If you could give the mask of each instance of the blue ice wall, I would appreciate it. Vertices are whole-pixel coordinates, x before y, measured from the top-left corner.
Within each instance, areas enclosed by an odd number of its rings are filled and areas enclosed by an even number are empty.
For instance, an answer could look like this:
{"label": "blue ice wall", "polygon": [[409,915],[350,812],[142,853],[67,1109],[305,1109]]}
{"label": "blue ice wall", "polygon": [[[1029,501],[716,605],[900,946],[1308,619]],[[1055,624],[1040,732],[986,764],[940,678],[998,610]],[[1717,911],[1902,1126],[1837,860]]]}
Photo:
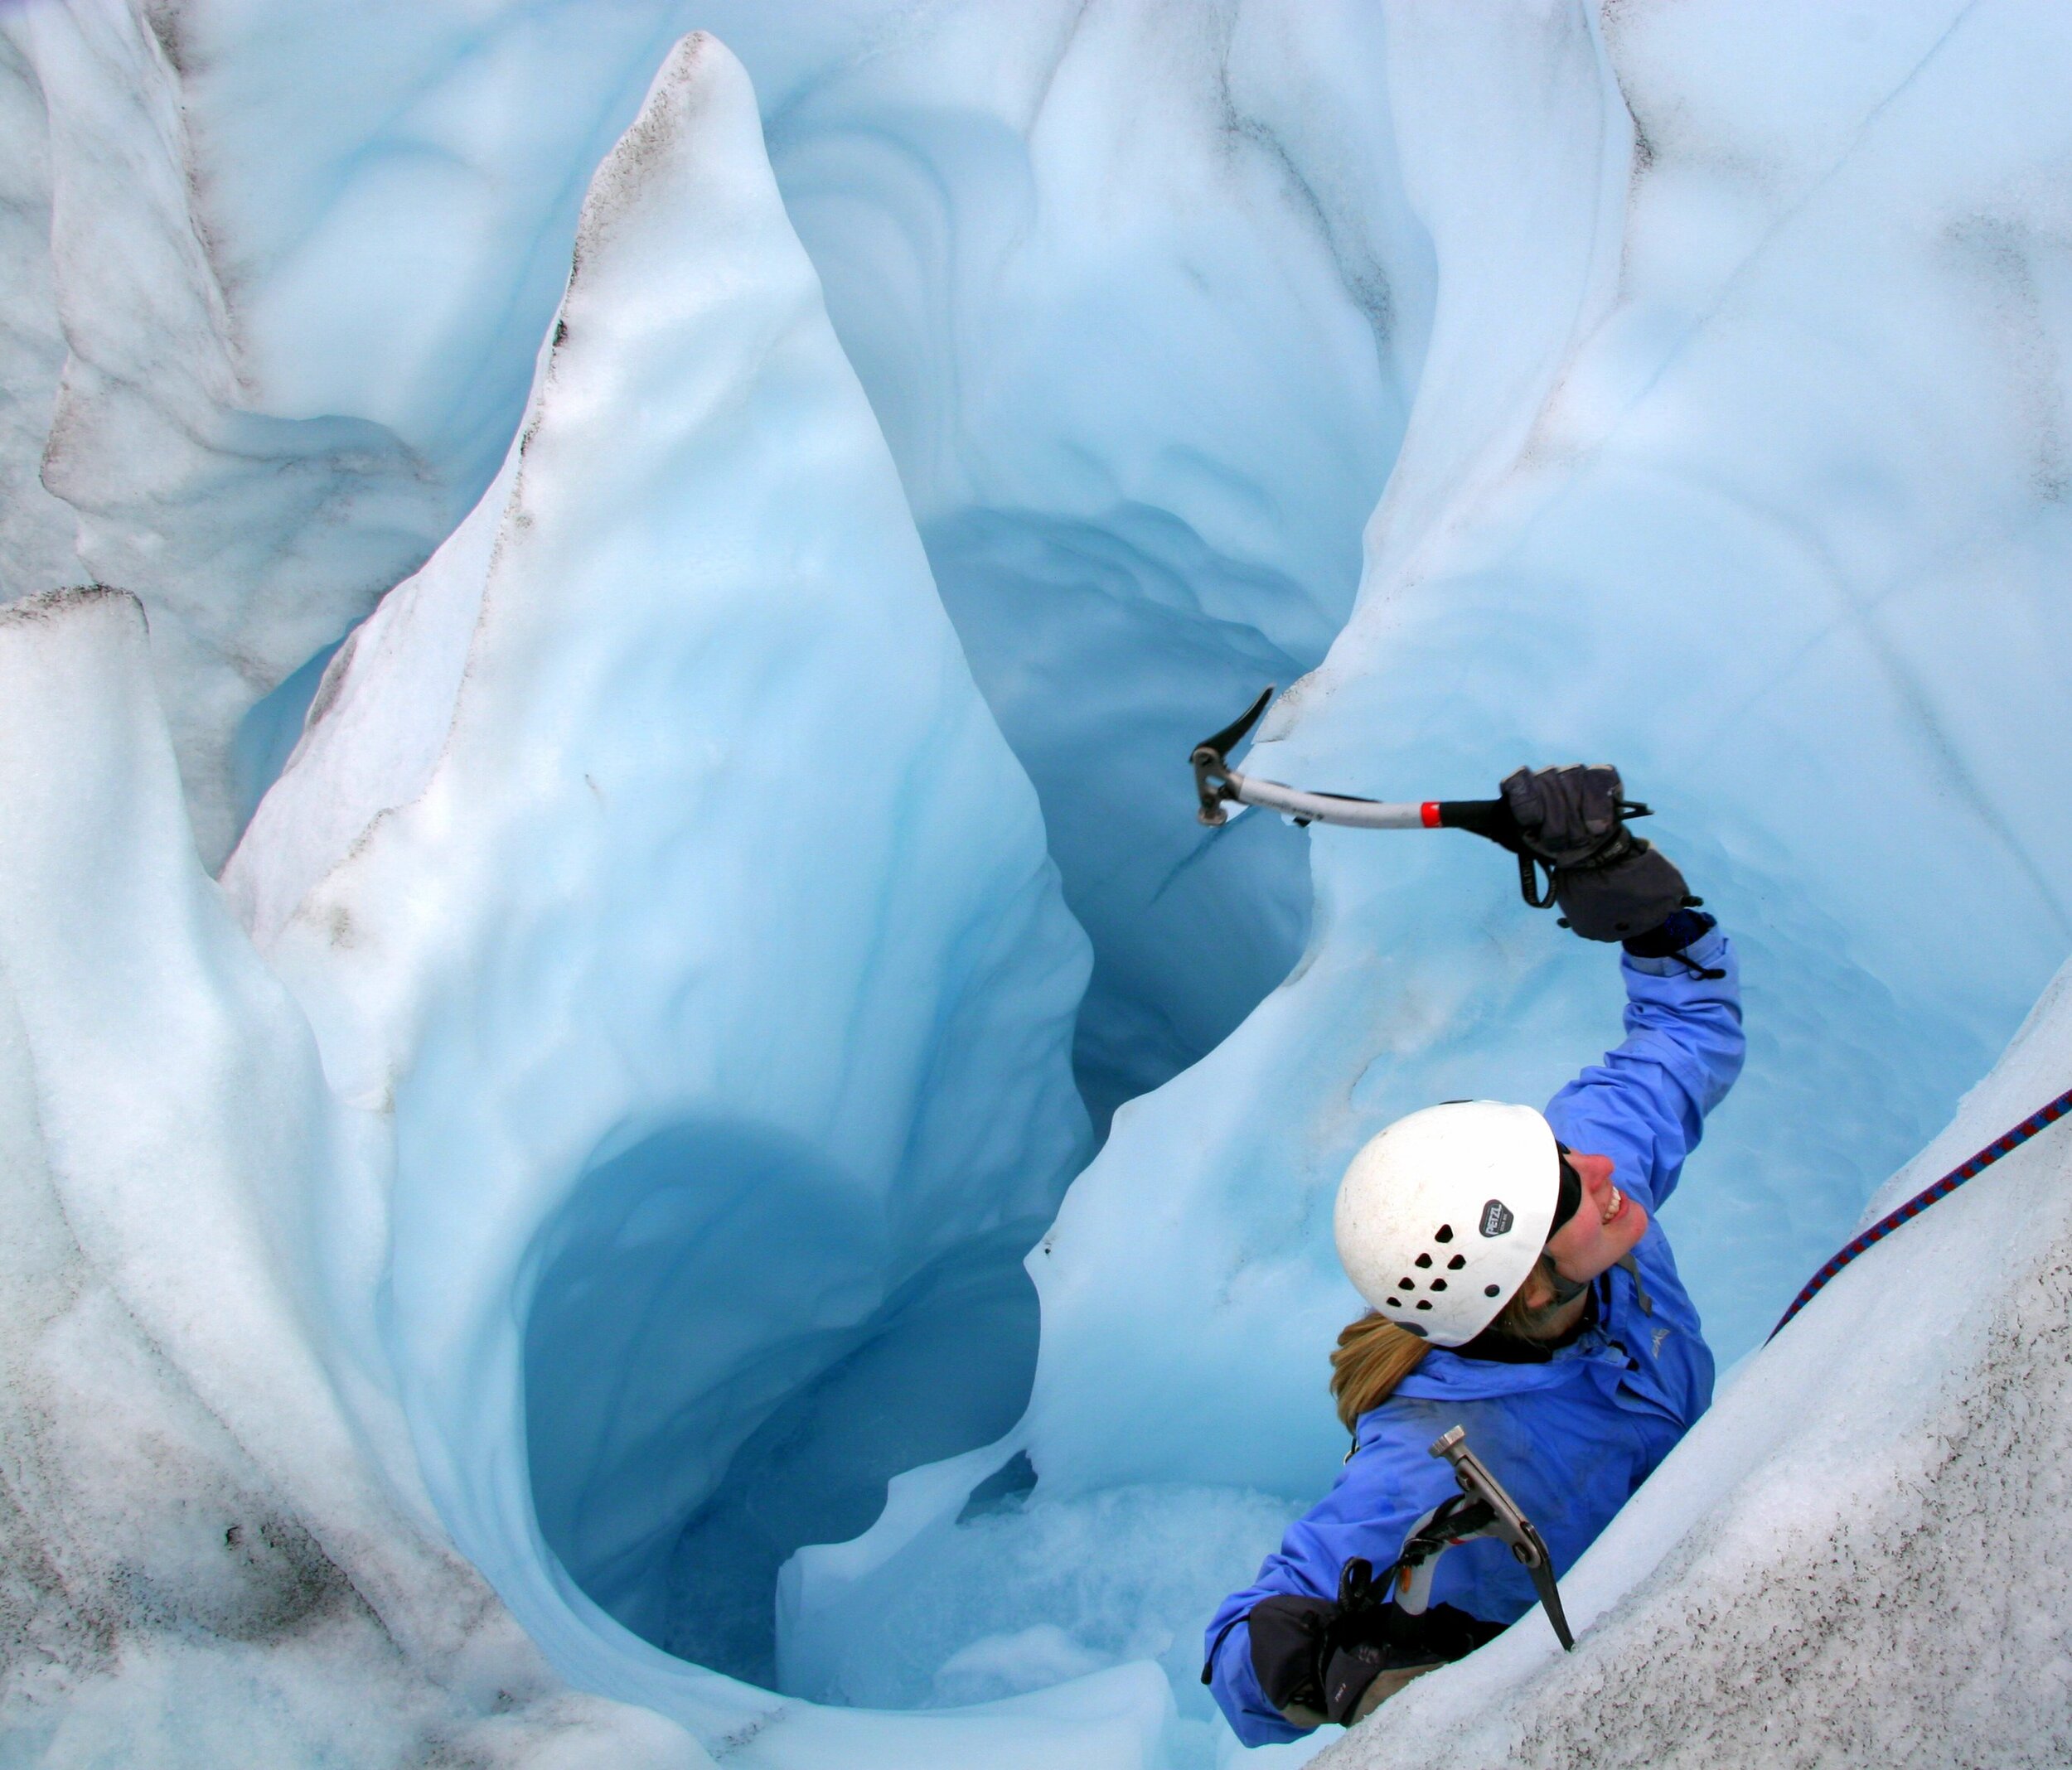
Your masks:
{"label": "blue ice wall", "polygon": [[[1464,838],[1300,834],[1255,817],[1212,838],[1192,821],[1184,752],[1269,679],[1295,684],[1259,737],[1257,767],[1306,785],[1397,796],[1482,793],[1519,761],[1615,759],[1744,952],[1753,1059],[1666,1221],[1723,1356],[1749,1347],[1885,1171],[1979,1071],[2071,939],[2061,782],[2071,343],[2061,8],[1911,0],[1858,12],[1697,0],[1674,7],[956,0],[360,7],[209,0],[144,12],[48,1],[6,9],[0,85],[12,239],[50,239],[49,278],[11,286],[35,349],[7,341],[7,484],[41,480],[75,520],[81,559],[134,571],[175,747],[218,762],[242,718],[254,783],[294,728],[293,670],[479,496],[473,515],[358,629],[224,884],[315,1028],[356,1153],[253,1195],[253,1212],[310,1209],[353,1258],[322,1269],[385,1332],[356,1405],[430,1533],[473,1560],[567,1678],[664,1707],[743,1762],[1003,1761],[1213,1763],[1222,1742],[1190,1678],[1193,1623],[1335,1464],[1323,1357],[1353,1301],[1330,1258],[1328,1202],[1347,1154],[1387,1117],[1440,1095],[1544,1096],[1616,1034],[1610,960],[1518,905],[1506,861]],[[680,27],[732,35],[760,90],[652,118],[603,162]],[[186,770],[209,858],[231,823],[216,776]],[[1087,1145],[1082,1092],[1112,1134],[1017,1269]],[[655,1643],[785,1686],[782,1704]],[[727,138],[671,157],[695,112]]]}

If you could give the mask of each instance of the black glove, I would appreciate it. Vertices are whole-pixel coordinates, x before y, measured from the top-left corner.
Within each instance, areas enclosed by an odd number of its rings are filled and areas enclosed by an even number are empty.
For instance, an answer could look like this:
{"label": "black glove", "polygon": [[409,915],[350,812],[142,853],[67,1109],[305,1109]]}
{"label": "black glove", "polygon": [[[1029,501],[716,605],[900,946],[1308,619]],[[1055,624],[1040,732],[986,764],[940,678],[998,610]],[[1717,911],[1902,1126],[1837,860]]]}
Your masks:
{"label": "black glove", "polygon": [[1254,1674],[1266,1699],[1292,1724],[1306,1730],[1329,1720],[1322,1687],[1330,1628],[1339,1615],[1337,1604],[1322,1598],[1277,1593],[1256,1603],[1246,1617]]}
{"label": "black glove", "polygon": [[1527,850],[1554,868],[1581,865],[1616,843],[1625,829],[1620,817],[1624,785],[1616,768],[1607,766],[1570,765],[1543,770],[1518,769],[1502,782],[1501,792]]}
{"label": "black glove", "polygon": [[1443,1603],[1412,1617],[1376,1597],[1369,1564],[1357,1558],[1345,1564],[1338,1603],[1311,1597],[1276,1595],[1261,1601],[1247,1616],[1254,1674],[1268,1700],[1293,1724],[1307,1729],[1326,1722],[1350,1726],[1412,1677],[1467,1655],[1503,1630]]}
{"label": "black glove", "polygon": [[1548,867],[1553,897],[1570,927],[1586,939],[1618,942],[1647,935],[1693,900],[1677,868],[1648,843],[1631,834],[1620,817],[1624,785],[1615,767],[1571,765],[1540,771],[1520,768],[1502,782],[1502,795],[1515,823],[1524,852]]}

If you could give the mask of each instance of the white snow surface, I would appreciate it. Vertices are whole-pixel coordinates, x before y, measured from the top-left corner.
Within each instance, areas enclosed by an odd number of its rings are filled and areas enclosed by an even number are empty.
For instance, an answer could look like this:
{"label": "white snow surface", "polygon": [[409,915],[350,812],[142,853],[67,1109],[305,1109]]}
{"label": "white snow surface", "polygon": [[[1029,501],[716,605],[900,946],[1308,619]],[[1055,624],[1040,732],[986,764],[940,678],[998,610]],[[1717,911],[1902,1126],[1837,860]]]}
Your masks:
{"label": "white snow surface", "polygon": [[[11,0],[0,17],[0,592],[32,595],[0,612],[0,1092],[10,1328],[0,1341],[7,1761],[1171,1766],[1298,1762],[1327,1743],[1242,1755],[1193,1680],[1200,1624],[1334,1468],[1324,1355],[1356,1301],[1330,1254],[1329,1197],[1350,1151],[1401,1110],[1462,1094],[1540,1100],[1616,1035],[1613,965],[1517,904],[1508,861],[1469,839],[1193,825],[1184,756],[1268,679],[1292,682],[1253,755],[1266,775],[1376,796],[1474,796],[1519,762],[1612,756],[1743,954],[1752,1059],[1664,1220],[1724,1364],[1740,1357],[2000,1049],[2067,949],[2065,774],[2072,25],[2047,1],[1420,3],[588,0]],[[2062,1131],[2005,1163],[1852,1271],[1740,1380],[1570,1579],[1575,1658],[1532,1624],[1394,1702],[1343,1757],[1859,1763],[2062,1760]],[[1887,1202],[2065,1086],[2063,982]]]}

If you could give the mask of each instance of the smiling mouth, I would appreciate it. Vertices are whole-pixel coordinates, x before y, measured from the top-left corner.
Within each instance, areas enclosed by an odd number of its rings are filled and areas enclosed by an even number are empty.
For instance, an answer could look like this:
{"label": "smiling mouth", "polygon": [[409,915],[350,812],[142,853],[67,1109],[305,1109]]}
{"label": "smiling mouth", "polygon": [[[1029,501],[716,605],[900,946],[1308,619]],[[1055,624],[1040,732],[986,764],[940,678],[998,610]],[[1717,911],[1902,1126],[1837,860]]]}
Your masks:
{"label": "smiling mouth", "polygon": [[1628,1202],[1624,1194],[1615,1184],[1611,1189],[1611,1204],[1602,1217],[1602,1223],[1608,1226],[1620,1218],[1624,1212]]}

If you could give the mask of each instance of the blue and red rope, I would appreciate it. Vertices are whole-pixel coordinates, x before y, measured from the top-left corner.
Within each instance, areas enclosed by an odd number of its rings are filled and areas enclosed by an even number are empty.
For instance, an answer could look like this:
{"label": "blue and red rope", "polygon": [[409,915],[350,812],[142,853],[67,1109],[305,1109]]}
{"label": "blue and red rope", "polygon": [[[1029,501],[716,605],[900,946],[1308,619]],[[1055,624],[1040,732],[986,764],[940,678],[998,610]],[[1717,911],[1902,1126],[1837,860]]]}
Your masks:
{"label": "blue and red rope", "polygon": [[1768,1337],[1773,1338],[1833,1277],[1870,1247],[2072,1110],[2072,1090],[2068,1090],[1866,1230],[1835,1254],[1802,1289]]}

